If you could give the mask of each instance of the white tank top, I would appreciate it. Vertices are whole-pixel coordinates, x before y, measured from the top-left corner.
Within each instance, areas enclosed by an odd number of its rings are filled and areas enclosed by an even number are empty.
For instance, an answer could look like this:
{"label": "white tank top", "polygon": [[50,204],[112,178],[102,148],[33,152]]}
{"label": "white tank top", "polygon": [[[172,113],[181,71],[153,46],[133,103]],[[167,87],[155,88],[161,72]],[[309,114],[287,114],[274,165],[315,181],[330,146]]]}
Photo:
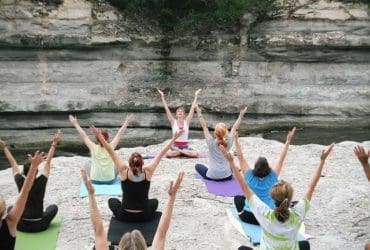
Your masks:
{"label": "white tank top", "polygon": [[184,120],[184,124],[183,128],[180,128],[177,123],[177,120],[175,120],[172,126],[172,133],[174,134],[182,129],[184,130],[184,133],[178,138],[177,138],[176,142],[188,142],[189,127],[186,121],[187,120]]}

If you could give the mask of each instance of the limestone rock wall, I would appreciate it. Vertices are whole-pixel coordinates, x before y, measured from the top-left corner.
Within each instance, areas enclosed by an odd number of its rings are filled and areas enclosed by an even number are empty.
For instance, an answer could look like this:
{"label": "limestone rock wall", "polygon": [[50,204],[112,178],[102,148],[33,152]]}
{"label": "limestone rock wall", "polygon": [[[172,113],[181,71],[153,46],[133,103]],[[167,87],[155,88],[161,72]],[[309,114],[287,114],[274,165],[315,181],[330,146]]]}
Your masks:
{"label": "limestone rock wall", "polygon": [[[76,114],[84,126],[93,123],[108,127],[120,126],[125,113],[134,112],[137,118],[131,127],[139,129],[131,135],[134,142],[138,133],[145,136],[158,133],[160,141],[169,135],[168,126],[156,88],[162,88],[172,109],[182,104],[189,108],[195,89],[203,88],[199,103],[205,110],[211,128],[219,119],[231,124],[241,107],[248,106],[248,119],[244,121],[241,128],[244,132],[296,125],[304,127],[370,127],[370,24],[367,6],[326,1],[303,1],[286,3],[287,9],[279,18],[254,25],[249,30],[242,28],[240,33],[228,34],[217,32],[188,36],[169,37],[151,20],[129,18],[106,4],[95,5],[85,0],[65,0],[60,6],[47,6],[29,1],[3,0],[0,5],[0,129],[5,133],[0,136],[12,141],[22,141],[25,137],[18,131],[26,131],[44,141],[42,130],[58,127],[68,128],[72,139],[75,135],[67,119],[68,113]],[[199,129],[197,120],[192,127]]]}

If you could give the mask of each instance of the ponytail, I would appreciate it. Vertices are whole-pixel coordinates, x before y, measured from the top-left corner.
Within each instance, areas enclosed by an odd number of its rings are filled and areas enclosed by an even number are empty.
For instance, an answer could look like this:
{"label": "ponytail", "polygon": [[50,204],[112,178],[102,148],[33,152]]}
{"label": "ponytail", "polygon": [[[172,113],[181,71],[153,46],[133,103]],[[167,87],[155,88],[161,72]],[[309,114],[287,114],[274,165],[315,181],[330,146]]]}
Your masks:
{"label": "ponytail", "polygon": [[283,180],[280,180],[280,181],[274,184],[271,189],[270,194],[271,198],[275,201],[275,207],[274,211],[275,215],[278,220],[278,221],[283,223],[288,219],[290,214],[289,207],[291,201],[293,196],[293,189],[291,185],[287,182]]}
{"label": "ponytail", "polygon": [[225,147],[225,149],[228,145],[228,144],[224,138],[228,133],[227,129],[226,124],[222,123],[218,123],[215,128],[214,134],[217,140],[218,145],[221,145]]}
{"label": "ponytail", "polygon": [[276,206],[274,211],[276,216],[278,220],[279,221],[283,223],[289,218],[289,203],[287,198],[285,198],[281,203],[279,206]]}

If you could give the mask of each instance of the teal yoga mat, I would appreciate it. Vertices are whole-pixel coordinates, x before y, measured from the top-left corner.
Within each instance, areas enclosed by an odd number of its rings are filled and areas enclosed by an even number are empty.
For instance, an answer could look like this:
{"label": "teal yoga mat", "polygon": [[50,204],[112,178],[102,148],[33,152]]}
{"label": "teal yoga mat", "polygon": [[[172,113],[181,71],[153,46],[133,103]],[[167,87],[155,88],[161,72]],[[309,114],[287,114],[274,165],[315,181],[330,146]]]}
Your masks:
{"label": "teal yoga mat", "polygon": [[[229,219],[231,223],[244,237],[249,238],[252,244],[256,245],[260,244],[261,234],[262,233],[261,228],[259,225],[257,225],[246,223],[240,220],[239,216],[238,218],[238,213],[235,207],[226,210]],[[305,238],[299,233],[297,237],[299,241],[305,240]]]}
{"label": "teal yoga mat", "polygon": [[16,231],[16,241],[15,250],[55,250],[62,219],[60,216],[56,216],[51,223],[48,229],[44,231],[36,233],[28,233]]}
{"label": "teal yoga mat", "polygon": [[[92,184],[95,190],[95,195],[103,195],[118,196],[122,196],[121,183],[119,178],[116,178],[115,182],[111,184]],[[88,193],[86,188],[83,182],[81,182],[80,187],[80,197],[84,197],[88,196]]]}

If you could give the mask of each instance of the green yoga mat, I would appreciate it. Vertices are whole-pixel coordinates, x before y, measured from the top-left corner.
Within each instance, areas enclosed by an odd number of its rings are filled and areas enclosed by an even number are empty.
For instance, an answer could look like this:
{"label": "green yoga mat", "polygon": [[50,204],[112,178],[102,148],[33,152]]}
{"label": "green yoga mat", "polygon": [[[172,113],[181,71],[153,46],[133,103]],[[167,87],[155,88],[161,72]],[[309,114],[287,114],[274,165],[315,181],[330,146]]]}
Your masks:
{"label": "green yoga mat", "polygon": [[15,250],[55,250],[56,246],[58,235],[62,220],[61,216],[56,216],[51,223],[48,229],[44,231],[36,233],[28,233],[16,231],[16,241]]}

